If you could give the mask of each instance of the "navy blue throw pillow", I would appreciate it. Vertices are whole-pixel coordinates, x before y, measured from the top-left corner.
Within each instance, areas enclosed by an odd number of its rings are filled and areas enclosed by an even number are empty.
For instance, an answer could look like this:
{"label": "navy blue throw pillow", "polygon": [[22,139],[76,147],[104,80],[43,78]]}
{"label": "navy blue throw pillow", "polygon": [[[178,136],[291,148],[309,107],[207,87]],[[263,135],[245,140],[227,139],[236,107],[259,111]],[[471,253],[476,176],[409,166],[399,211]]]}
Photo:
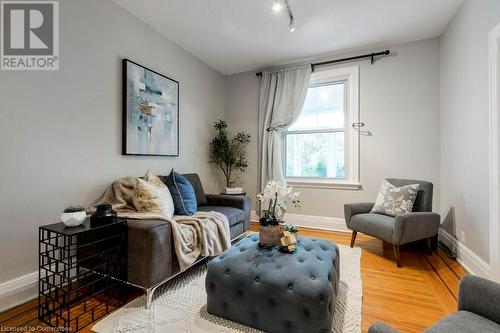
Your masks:
{"label": "navy blue throw pillow", "polygon": [[166,184],[171,194],[174,204],[175,211],[175,215],[193,215],[197,210],[197,202],[195,193],[192,185],[187,178],[177,173],[172,169],[171,173],[167,176],[166,180]]}

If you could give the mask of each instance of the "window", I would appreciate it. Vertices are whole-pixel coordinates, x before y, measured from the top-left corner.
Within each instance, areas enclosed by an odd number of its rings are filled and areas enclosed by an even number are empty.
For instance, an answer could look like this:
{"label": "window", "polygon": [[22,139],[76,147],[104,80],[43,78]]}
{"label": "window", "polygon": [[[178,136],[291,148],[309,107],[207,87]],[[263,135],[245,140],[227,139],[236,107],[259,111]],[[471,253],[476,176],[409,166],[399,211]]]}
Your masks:
{"label": "window", "polygon": [[358,67],[353,67],[329,70],[313,73],[302,110],[297,121],[284,132],[285,174],[287,181],[295,185],[319,187],[326,185],[340,185],[344,187],[359,187],[358,154],[358,132],[352,127],[352,123],[358,122]]}

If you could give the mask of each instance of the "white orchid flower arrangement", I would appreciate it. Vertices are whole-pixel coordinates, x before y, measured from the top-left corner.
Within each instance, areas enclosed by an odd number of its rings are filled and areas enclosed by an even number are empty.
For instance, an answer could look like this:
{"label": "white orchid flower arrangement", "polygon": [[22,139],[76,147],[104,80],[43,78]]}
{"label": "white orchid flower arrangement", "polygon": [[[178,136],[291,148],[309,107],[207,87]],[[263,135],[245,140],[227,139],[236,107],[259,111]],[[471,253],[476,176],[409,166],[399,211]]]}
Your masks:
{"label": "white orchid flower arrangement", "polygon": [[261,217],[259,221],[262,226],[275,226],[279,225],[290,204],[297,208],[300,207],[300,201],[296,198],[299,196],[299,192],[294,192],[292,187],[287,187],[286,183],[274,180],[270,180],[267,184],[263,192],[262,192],[257,195],[257,199],[260,201],[262,206],[268,201],[268,209],[261,209]]}

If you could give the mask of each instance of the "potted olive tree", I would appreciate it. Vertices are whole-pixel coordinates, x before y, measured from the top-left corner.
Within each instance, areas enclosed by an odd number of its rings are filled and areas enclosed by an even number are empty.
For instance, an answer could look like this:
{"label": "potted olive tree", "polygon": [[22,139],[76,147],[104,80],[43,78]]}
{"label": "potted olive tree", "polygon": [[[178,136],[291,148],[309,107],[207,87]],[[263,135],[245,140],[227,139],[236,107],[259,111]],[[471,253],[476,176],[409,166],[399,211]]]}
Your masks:
{"label": "potted olive tree", "polygon": [[[242,131],[233,135],[227,130],[228,124],[223,120],[219,120],[213,124],[216,132],[216,134],[210,144],[210,162],[217,166],[222,172],[225,178],[226,186],[225,193],[235,193],[239,191],[231,190],[234,185],[234,177],[237,172],[243,172],[247,169],[248,165],[246,152],[246,148],[250,142],[250,135]],[[243,192],[240,188],[239,192]]]}
{"label": "potted olive tree", "polygon": [[[260,244],[265,247],[270,247],[280,244],[280,225],[284,224],[283,218],[290,204],[296,207],[300,207],[300,201],[296,198],[299,196],[299,192],[294,192],[292,187],[287,187],[285,183],[272,180],[267,183],[267,184],[263,192],[259,193],[257,197],[262,206],[267,205],[268,209],[262,209],[261,212],[259,221],[260,225],[259,230],[259,236]],[[298,232],[298,227],[291,225],[283,227],[292,232]]]}

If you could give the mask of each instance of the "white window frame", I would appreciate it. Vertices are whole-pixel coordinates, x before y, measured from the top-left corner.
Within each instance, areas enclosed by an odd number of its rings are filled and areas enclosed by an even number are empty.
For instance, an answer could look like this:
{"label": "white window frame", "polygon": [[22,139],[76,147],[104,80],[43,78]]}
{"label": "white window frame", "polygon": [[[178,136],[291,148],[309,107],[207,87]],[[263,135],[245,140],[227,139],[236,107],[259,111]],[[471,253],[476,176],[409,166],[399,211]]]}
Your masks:
{"label": "white window frame", "polygon": [[[345,106],[346,110],[344,120],[344,131],[345,135],[344,140],[344,153],[345,177],[342,179],[322,178],[304,177],[286,177],[285,180],[289,185],[300,188],[327,188],[356,190],[361,188],[359,177],[359,131],[353,128],[353,124],[359,122],[359,66],[349,66],[351,67],[333,68],[325,67],[317,70],[311,76],[309,87],[338,82],[344,82],[345,86]],[[282,147],[284,173],[286,176],[286,133],[283,133]],[[336,130],[328,130],[332,133]],[[298,133],[301,131],[292,131]]]}

